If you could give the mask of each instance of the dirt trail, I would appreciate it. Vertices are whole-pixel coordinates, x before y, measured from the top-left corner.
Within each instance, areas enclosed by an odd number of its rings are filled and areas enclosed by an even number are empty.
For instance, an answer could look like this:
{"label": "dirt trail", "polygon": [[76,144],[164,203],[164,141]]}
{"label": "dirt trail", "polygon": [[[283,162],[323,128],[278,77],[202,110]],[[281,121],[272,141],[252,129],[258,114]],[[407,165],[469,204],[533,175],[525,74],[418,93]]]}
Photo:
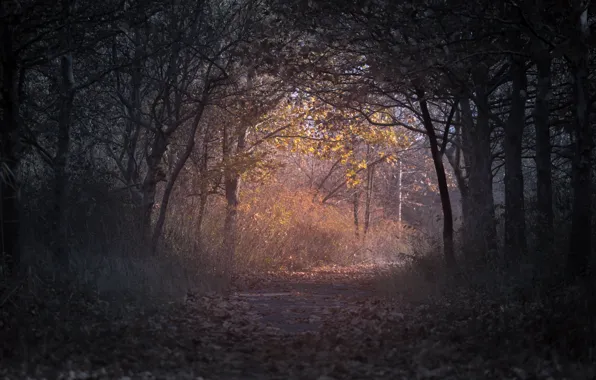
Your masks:
{"label": "dirt trail", "polygon": [[[21,350],[26,356],[26,362],[14,363],[0,357],[0,379],[188,379],[199,380],[288,379],[338,380],[345,379],[596,379],[596,369],[593,363],[578,363],[564,359],[565,352],[550,349],[541,330],[545,316],[535,309],[529,310],[506,304],[499,305],[468,295],[435,303],[411,304],[379,297],[374,290],[375,267],[353,267],[322,270],[305,273],[284,273],[236,278],[234,291],[228,296],[212,294],[191,296],[183,304],[173,303],[153,312],[132,309],[122,316],[110,317],[94,310],[94,304],[81,305],[81,310],[70,309],[67,315],[57,313],[52,321],[41,321],[37,318],[22,322],[24,334],[4,352]],[[3,328],[0,343],[6,345],[12,331]]]}
{"label": "dirt trail", "polygon": [[286,333],[316,332],[321,328],[324,320],[328,317],[347,309],[352,305],[364,302],[376,296],[376,292],[372,289],[370,282],[374,272],[349,268],[342,272],[337,270],[333,271],[301,272],[287,274],[283,277],[276,277],[259,286],[254,286],[249,290],[241,290],[234,293],[233,298],[245,301],[262,317],[261,323]]}

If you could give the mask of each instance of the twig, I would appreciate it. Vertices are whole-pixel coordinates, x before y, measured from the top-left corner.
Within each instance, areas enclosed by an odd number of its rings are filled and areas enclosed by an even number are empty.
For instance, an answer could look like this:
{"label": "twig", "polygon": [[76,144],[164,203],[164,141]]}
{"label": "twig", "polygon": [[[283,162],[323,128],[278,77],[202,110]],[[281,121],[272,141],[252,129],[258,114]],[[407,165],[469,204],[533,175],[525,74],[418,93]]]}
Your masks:
{"label": "twig", "polygon": [[2,300],[0,303],[0,308],[4,306],[4,305],[17,290],[22,284],[22,281],[18,283],[11,291],[7,292],[7,294],[3,296]]}

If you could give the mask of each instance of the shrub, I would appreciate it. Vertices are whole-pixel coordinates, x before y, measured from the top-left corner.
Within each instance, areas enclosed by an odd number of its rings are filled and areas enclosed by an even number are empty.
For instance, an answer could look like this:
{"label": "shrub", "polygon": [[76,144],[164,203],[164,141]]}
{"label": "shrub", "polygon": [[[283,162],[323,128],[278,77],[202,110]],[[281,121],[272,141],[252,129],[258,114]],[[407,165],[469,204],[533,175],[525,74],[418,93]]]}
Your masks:
{"label": "shrub", "polygon": [[313,200],[314,194],[308,190],[291,190],[280,184],[274,183],[263,187],[245,190],[242,195],[242,203],[240,214],[236,264],[240,268],[258,268],[277,269],[282,268],[298,270],[321,264],[345,264],[353,262],[360,249],[359,243],[355,237],[353,224],[348,210],[341,207],[321,204]]}

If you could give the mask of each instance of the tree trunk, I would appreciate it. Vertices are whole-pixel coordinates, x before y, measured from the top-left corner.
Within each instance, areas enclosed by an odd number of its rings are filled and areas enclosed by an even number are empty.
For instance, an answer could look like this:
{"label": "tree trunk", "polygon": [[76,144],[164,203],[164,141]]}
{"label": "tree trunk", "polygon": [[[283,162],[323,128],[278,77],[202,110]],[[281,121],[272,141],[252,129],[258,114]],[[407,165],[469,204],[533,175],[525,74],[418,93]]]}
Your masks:
{"label": "tree trunk", "polygon": [[[240,174],[237,169],[233,167],[229,162],[234,154],[236,155],[244,151],[247,129],[243,125],[238,133],[236,147],[235,151],[228,144],[229,141],[223,143],[229,146],[224,148],[224,159],[228,160],[225,171],[224,178],[224,183],[226,202],[226,214],[224,224],[223,251],[224,269],[229,276],[233,268],[233,264],[235,253],[237,230],[237,214],[239,202],[240,178]],[[224,129],[224,140],[228,140],[226,134]]]}
{"label": "tree trunk", "polygon": [[403,186],[402,182],[403,174],[403,165],[401,159],[398,162],[398,218],[398,238],[401,238],[403,230],[402,223],[403,196]]}
{"label": "tree trunk", "polygon": [[[9,23],[0,26],[0,89],[1,93],[0,130],[0,175],[0,187],[1,205],[0,214],[2,254],[0,256],[0,266],[4,269],[6,264],[6,271],[2,270],[4,275],[16,274],[20,267],[20,209],[18,196],[19,188],[18,173],[20,160],[19,153],[20,132],[18,115],[19,105],[18,82],[18,66],[13,49],[13,36]],[[0,15],[5,12],[4,5],[0,5]]]}
{"label": "tree trunk", "polygon": [[224,224],[224,232],[223,243],[224,255],[223,259],[225,264],[223,269],[226,271],[231,271],[235,254],[235,247],[237,231],[237,210],[239,203],[239,196],[240,180],[238,174],[229,172],[225,177],[224,181],[226,202],[226,212]]}
{"label": "tree trunk", "polygon": [[[141,136],[142,124],[141,106],[142,100],[141,94],[143,58],[144,54],[141,32],[138,27],[134,32],[133,45],[133,56],[129,70],[116,69],[114,73],[117,95],[122,104],[123,112],[126,116],[122,150],[116,161],[125,183],[129,189],[132,202],[138,209],[138,231],[143,239],[147,238],[153,204],[150,200],[152,170],[149,166],[145,177],[141,178],[142,174],[137,159],[138,144]],[[118,43],[116,39],[112,45],[112,65],[119,65],[117,49]],[[123,71],[130,75],[129,83],[124,84],[122,78]],[[147,129],[147,135],[151,132]]]}
{"label": "tree trunk", "polygon": [[[181,124],[181,115],[183,104],[182,92],[179,87],[185,85],[180,78],[185,76],[188,71],[180,68],[180,43],[177,31],[179,26],[177,17],[171,13],[169,36],[172,42],[168,56],[169,60],[165,74],[166,80],[161,83],[160,96],[165,115],[165,120],[156,120],[157,125],[154,146],[147,160],[149,180],[148,191],[142,193],[147,196],[143,203],[147,207],[144,219],[146,233],[150,224],[151,212],[149,205],[153,206],[155,195],[156,186],[159,181],[165,181],[166,183],[155,226],[152,233],[150,251],[155,253],[162,233],[170,197],[179,174],[183,168],[194,147],[195,135],[204,111],[207,95],[210,90],[210,86],[207,80],[210,74],[207,74],[203,89],[202,96],[191,125],[186,146],[179,160],[171,160],[167,171],[171,174],[168,180],[161,165],[163,158],[172,135]],[[177,1],[174,1],[172,10],[175,14]]]}
{"label": "tree trunk", "polygon": [[447,179],[434,127],[428,108],[427,101],[423,90],[417,88],[416,92],[422,113],[423,117],[423,123],[429,139],[432,157],[437,177],[443,215],[443,245],[445,262],[448,268],[455,269],[456,261],[454,252],[453,231],[453,221],[452,210],[448,187]]}
{"label": "tree trunk", "polygon": [[202,156],[200,167],[200,177],[199,179],[200,183],[199,187],[200,191],[200,199],[199,208],[197,216],[196,229],[196,242],[199,253],[203,248],[203,233],[202,228],[209,194],[208,191],[208,181],[209,145],[209,133],[206,132],[203,137]]}
{"label": "tree trunk", "polygon": [[538,74],[536,89],[537,90],[533,115],[535,128],[536,142],[537,193],[538,224],[537,228],[538,246],[538,251],[543,258],[548,257],[552,251],[554,231],[554,217],[552,203],[553,198],[552,187],[551,148],[549,117],[549,98],[551,90],[551,57],[547,49],[545,50],[535,58]]}
{"label": "tree trunk", "polygon": [[208,194],[205,192],[201,192],[199,202],[199,208],[197,213],[196,230],[196,247],[198,252],[201,253],[203,249],[203,233],[202,229],[208,198]]}
{"label": "tree trunk", "polygon": [[587,40],[589,33],[589,27],[587,23],[587,10],[582,10],[578,22],[579,32],[576,38],[571,67],[574,91],[575,109],[575,153],[572,166],[572,187],[573,191],[572,220],[569,255],[567,265],[567,271],[570,281],[580,276],[587,276],[589,261],[592,250],[592,175],[591,156],[593,145],[593,139],[592,130],[589,118],[591,107],[591,101],[589,89],[588,52]]}
{"label": "tree trunk", "polygon": [[511,107],[507,123],[505,125],[504,149],[505,153],[505,248],[504,254],[506,264],[515,267],[519,262],[520,258],[526,254],[527,250],[525,231],[524,188],[522,166],[522,141],[525,124],[526,83],[525,62],[517,58],[512,58],[510,73],[512,80]]}
{"label": "tree trunk", "polygon": [[130,80],[130,108],[126,110],[130,116],[126,123],[126,132],[124,140],[124,148],[123,153],[126,153],[126,164],[125,179],[128,185],[137,183],[139,175],[139,169],[135,159],[137,144],[141,129],[140,121],[141,115],[141,97],[142,65],[141,58],[144,53],[141,46],[141,41],[140,32],[136,31],[134,41],[134,54],[131,67]]}
{"label": "tree trunk", "polygon": [[360,191],[355,191],[353,195],[353,217],[355,230],[355,234],[356,238],[359,238],[359,211],[360,205],[359,207],[360,199]]}
{"label": "tree trunk", "polygon": [[460,100],[461,114],[461,158],[465,172],[461,177],[464,181],[465,186],[461,186],[459,190],[466,189],[462,193],[462,198],[466,198],[465,204],[462,199],[463,224],[462,249],[468,263],[473,263],[481,258],[478,251],[483,244],[479,237],[482,237],[482,229],[475,221],[478,216],[473,211],[475,207],[470,188],[471,184],[471,175],[474,157],[473,156],[473,149],[474,124],[469,98],[464,98]]}
{"label": "tree trunk", "polygon": [[374,165],[369,165],[367,168],[367,180],[366,189],[365,196],[366,194],[365,204],[364,227],[363,232],[365,237],[370,229],[371,209],[372,200],[374,181],[374,175],[375,169]]}
{"label": "tree trunk", "polygon": [[162,234],[166,216],[167,209],[172,191],[179,175],[191,154],[195,144],[196,134],[205,108],[206,94],[205,96],[201,101],[189,133],[188,140],[184,151],[175,164],[172,173],[167,181],[166,185],[160,206],[158,218],[153,232],[151,244],[152,253],[155,253],[158,247],[159,240]]}
{"label": "tree trunk", "polygon": [[69,272],[69,257],[67,229],[68,229],[65,212],[67,201],[68,177],[67,172],[68,158],[70,147],[71,116],[74,98],[74,81],[72,56],[69,53],[61,58],[62,84],[62,90],[60,96],[60,101],[58,135],[56,154],[54,161],[54,229],[53,253],[55,262],[65,274]]}
{"label": "tree trunk", "polygon": [[[462,226],[464,231],[470,231],[471,227],[468,225],[473,221],[473,216],[471,215],[469,190],[466,176],[461,164],[461,147],[462,143],[461,134],[461,128],[458,121],[458,124],[455,128],[455,138],[457,139],[457,143],[451,146],[453,148],[446,150],[446,156],[452,168],[460,194],[461,200]],[[464,256],[465,255],[471,252],[467,249],[463,249]],[[467,236],[465,233],[461,238],[465,241]],[[471,258],[466,256],[466,260]]]}
{"label": "tree trunk", "polygon": [[[139,30],[136,29],[133,40],[133,55],[130,66],[125,70],[122,68],[117,68],[120,64],[118,56],[118,41],[115,36],[111,49],[111,63],[115,68],[113,72],[115,81],[116,95],[120,100],[123,114],[126,115],[125,128],[122,138],[122,149],[118,155],[113,157],[116,163],[124,181],[129,190],[131,201],[137,206],[141,208],[143,203],[142,185],[139,185],[141,173],[136,159],[138,144],[141,133],[141,104],[142,58],[143,54],[141,36]],[[124,87],[122,76],[123,71],[130,76],[130,80]],[[141,216],[146,212],[142,211]]]}
{"label": "tree trunk", "polygon": [[494,214],[494,204],[492,184],[491,157],[489,112],[488,97],[483,84],[485,74],[485,68],[476,79],[480,84],[476,86],[477,118],[476,123],[474,123],[469,99],[465,98],[461,101],[462,110],[464,153],[465,161],[468,168],[469,209],[468,228],[466,232],[468,236],[466,249],[470,251],[467,256],[472,257],[471,251],[483,263],[495,258],[497,252],[496,229]]}

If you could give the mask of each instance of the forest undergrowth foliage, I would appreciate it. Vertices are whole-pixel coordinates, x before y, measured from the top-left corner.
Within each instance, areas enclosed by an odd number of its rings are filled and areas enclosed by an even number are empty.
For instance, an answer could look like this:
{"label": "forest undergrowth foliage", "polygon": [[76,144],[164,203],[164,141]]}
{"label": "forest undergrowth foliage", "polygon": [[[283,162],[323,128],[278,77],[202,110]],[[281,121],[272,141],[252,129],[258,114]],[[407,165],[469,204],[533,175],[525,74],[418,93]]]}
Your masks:
{"label": "forest undergrowth foliage", "polygon": [[350,264],[359,259],[359,243],[355,237],[352,224],[346,212],[342,208],[323,205],[313,199],[313,192],[305,190],[292,191],[281,185],[274,185],[269,187],[248,189],[244,194],[244,201],[241,207],[236,268],[257,268],[300,270],[317,265],[333,263],[338,264]]}
{"label": "forest undergrowth foliage", "polygon": [[193,250],[192,242],[171,235],[155,254],[151,255],[149,241],[143,234],[137,210],[130,202],[125,191],[114,189],[106,183],[101,183],[101,179],[83,176],[73,187],[79,190],[69,192],[69,207],[65,210],[68,235],[68,263],[66,269],[57,262],[53,253],[52,209],[45,193],[26,189],[28,203],[24,205],[22,275],[30,286],[38,284],[29,290],[35,293],[39,287],[58,287],[83,292],[99,299],[128,302],[135,300],[144,305],[182,299],[189,289],[205,291],[218,290],[221,286],[208,263],[209,257]]}
{"label": "forest undergrowth foliage", "polygon": [[[322,204],[313,191],[308,189],[292,189],[277,181],[272,181],[268,184],[243,187],[240,197],[239,215],[234,270],[238,272],[254,272],[278,270],[300,271],[327,264],[344,265],[386,261],[405,248],[395,233],[396,223],[381,220],[364,238],[362,233],[357,237],[349,205],[341,204],[336,205]],[[221,232],[225,211],[224,199],[212,198],[199,229],[197,224],[198,206],[191,201],[187,206],[172,206],[170,214],[169,228],[166,232],[169,241],[194,240],[185,244],[201,245],[197,255],[218,266],[218,248],[221,244]],[[200,239],[196,233],[200,228]]]}
{"label": "forest undergrowth foliage", "polygon": [[[382,272],[376,279],[376,288],[388,297],[400,302],[445,307],[452,311],[456,309],[455,305],[460,304],[460,312],[464,314],[472,310],[488,310],[488,317],[498,322],[493,331],[506,340],[532,338],[541,350],[547,347],[554,352],[562,352],[575,359],[593,362],[596,356],[596,282],[593,278],[587,277],[580,281],[572,282],[567,281],[564,265],[564,251],[555,249],[548,255],[535,249],[522,258],[518,266],[512,268],[501,262],[490,262],[480,263],[468,260],[462,252],[463,237],[459,234],[457,243],[459,268],[450,271],[445,265],[439,237],[427,236],[422,239],[409,239],[411,253],[400,254],[402,261]],[[552,239],[560,245],[566,239],[563,231]],[[541,223],[540,219],[529,219],[529,225]]]}
{"label": "forest undergrowth foliage", "polygon": [[[71,187],[79,190],[68,193],[68,207],[65,211],[68,230],[68,267],[66,273],[53,256],[52,204],[41,186],[24,188],[29,203],[24,204],[22,275],[17,285],[7,282],[3,285],[4,295],[11,294],[10,286],[36,294],[43,294],[45,288],[75,289],[99,300],[109,300],[114,306],[133,301],[148,305],[167,301],[182,300],[188,291],[197,292],[221,291],[228,285],[221,275],[221,253],[223,221],[225,217],[225,199],[211,196],[201,222],[196,198],[179,195],[169,208],[164,237],[155,253],[151,255],[148,239],[143,235],[136,208],[130,203],[127,192],[115,189],[100,177],[90,178],[83,173]],[[344,265],[393,261],[399,252],[411,252],[408,242],[396,234],[397,224],[388,220],[377,221],[367,234],[356,236],[353,218],[349,204],[322,204],[311,189],[291,189],[277,180],[264,185],[247,185],[241,191],[234,271],[256,273],[266,271],[299,271],[330,264]],[[26,281],[27,289],[22,286]]]}

